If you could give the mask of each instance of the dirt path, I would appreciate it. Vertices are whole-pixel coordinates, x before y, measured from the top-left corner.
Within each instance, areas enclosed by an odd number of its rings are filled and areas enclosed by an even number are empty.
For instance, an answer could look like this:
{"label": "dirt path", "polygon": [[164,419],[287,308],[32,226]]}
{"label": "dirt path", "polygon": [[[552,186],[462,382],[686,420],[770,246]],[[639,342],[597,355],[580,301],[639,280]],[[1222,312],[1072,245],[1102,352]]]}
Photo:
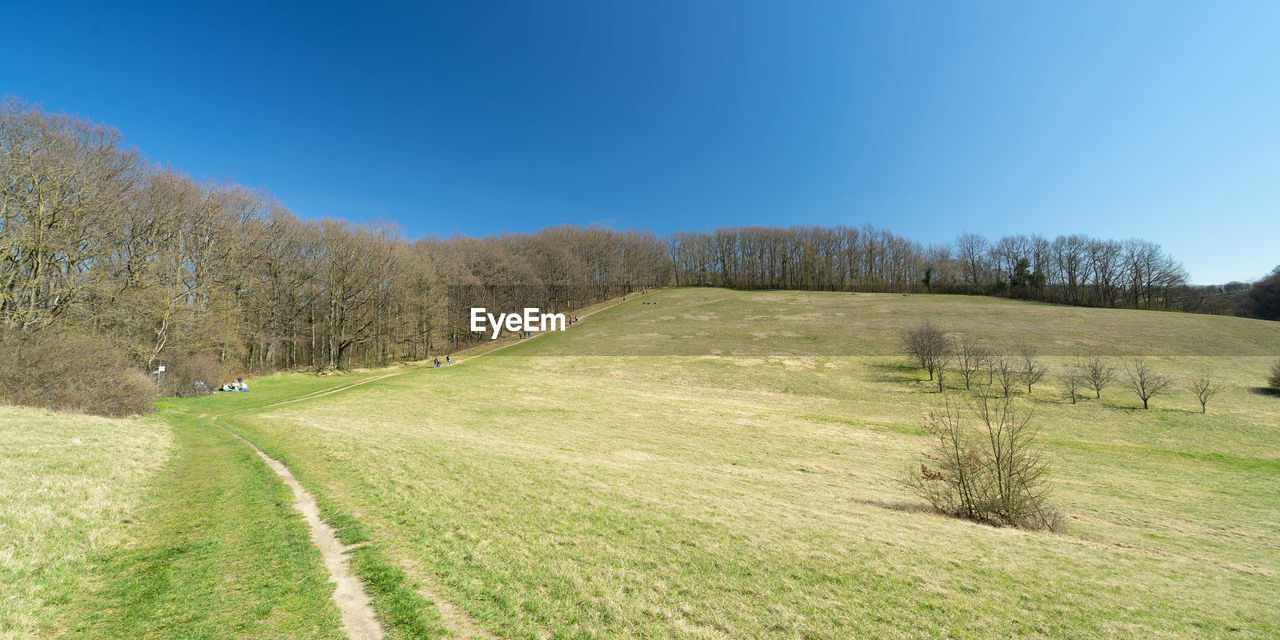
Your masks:
{"label": "dirt path", "polygon": [[406,370],[379,375],[364,379],[350,384],[308,394],[287,400],[269,404],[259,407],[255,407],[254,410],[284,405],[321,397],[332,394],[365,384],[411,372],[416,369],[404,369]]}
{"label": "dirt path", "polygon": [[349,550],[341,544],[332,528],[321,518],[318,506],[313,496],[305,490],[285,465],[267,455],[243,437],[234,436],[249,445],[292,491],[295,498],[294,506],[304,517],[308,525],[313,543],[320,552],[330,575],[330,580],[336,584],[333,599],[340,611],[343,624],[343,630],[351,640],[378,640],[384,637],[384,632],[378,622],[369,597],[365,591],[361,580],[351,572],[345,552]]}

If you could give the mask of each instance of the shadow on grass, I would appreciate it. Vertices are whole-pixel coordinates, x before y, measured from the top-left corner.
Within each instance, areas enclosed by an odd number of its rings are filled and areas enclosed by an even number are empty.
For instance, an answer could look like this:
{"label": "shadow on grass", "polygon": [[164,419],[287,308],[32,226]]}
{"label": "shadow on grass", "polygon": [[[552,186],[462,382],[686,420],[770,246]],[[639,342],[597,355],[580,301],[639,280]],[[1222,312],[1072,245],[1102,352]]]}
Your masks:
{"label": "shadow on grass", "polygon": [[873,362],[868,365],[869,369],[874,372],[874,381],[896,383],[921,381],[921,370],[913,365],[903,362]]}
{"label": "shadow on grass", "polygon": [[1262,387],[1252,387],[1248,389],[1253,393],[1261,395],[1280,398],[1280,390],[1272,388]]}
{"label": "shadow on grass", "polygon": [[946,513],[928,504],[904,502],[889,502],[871,499],[852,499],[856,502],[897,512],[929,515],[976,524],[997,529],[1013,529],[1029,533],[1065,535],[1073,535],[1067,527],[1066,516],[1054,510],[1057,516],[1053,524],[1040,528],[1036,528],[999,524],[984,520],[964,517]]}
{"label": "shadow on grass", "polygon": [[1111,409],[1129,414],[1141,415],[1162,413],[1167,414],[1175,414],[1198,415],[1203,413],[1198,409],[1188,409],[1173,407],[1167,407],[1157,406],[1153,404],[1150,408],[1144,408],[1139,405],[1130,406],[1112,405]]}
{"label": "shadow on grass", "polygon": [[879,500],[867,499],[854,499],[855,502],[894,511],[909,513],[927,514],[948,517],[945,513],[928,504],[904,502],[887,502]]}

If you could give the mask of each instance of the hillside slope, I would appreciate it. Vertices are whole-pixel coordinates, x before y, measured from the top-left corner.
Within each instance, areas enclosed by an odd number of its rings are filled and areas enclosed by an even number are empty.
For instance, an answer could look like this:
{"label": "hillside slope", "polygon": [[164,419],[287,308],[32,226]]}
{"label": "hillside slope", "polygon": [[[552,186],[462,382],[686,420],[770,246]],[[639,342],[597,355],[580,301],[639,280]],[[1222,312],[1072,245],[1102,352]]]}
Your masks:
{"label": "hillside slope", "polygon": [[1186,313],[1074,307],[977,296],[774,291],[740,291],[686,287],[648,296],[632,296],[628,302],[601,313],[596,321],[562,335],[551,335],[537,342],[536,353],[547,355],[897,355],[899,330],[927,318],[949,329],[1010,347],[1030,341],[1045,355],[1073,355],[1080,353],[1120,356],[1129,355],[1280,356],[1280,322]]}

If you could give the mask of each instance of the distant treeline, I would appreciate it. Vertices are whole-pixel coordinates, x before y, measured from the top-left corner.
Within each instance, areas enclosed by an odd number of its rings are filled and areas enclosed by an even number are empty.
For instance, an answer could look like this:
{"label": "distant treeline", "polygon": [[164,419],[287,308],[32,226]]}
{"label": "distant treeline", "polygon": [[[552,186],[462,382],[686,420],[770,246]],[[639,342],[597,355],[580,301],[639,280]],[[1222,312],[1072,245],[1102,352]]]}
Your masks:
{"label": "distant treeline", "polygon": [[704,232],[678,232],[665,238],[670,254],[673,284],[684,286],[718,286],[747,289],[783,289],[912,293],[917,292],[1003,296],[1070,305],[1187,311],[1280,320],[1280,267],[1259,282],[1204,286],[1189,285],[1184,267],[1156,243],[1139,239],[1118,240],[1100,239],[1078,234],[1050,239],[1036,235],[1005,235],[995,242],[972,232],[960,235],[953,243],[926,245],[869,225],[861,227],[733,227]]}
{"label": "distant treeline", "polygon": [[867,226],[860,228],[841,227],[741,228],[718,229],[709,233],[690,232],[673,234],[670,240],[677,284],[710,285],[752,289],[761,288],[849,291],[920,292],[1001,295],[1078,305],[1192,310],[1201,304],[1189,294],[1185,269],[1155,243],[1142,240],[1112,241],[1076,235],[1048,239],[1038,236],[1008,235],[993,243],[977,234],[962,234],[954,244],[925,246],[891,232]]}
{"label": "distant treeline", "polygon": [[354,224],[339,220],[301,221],[267,194],[232,184],[199,182],[170,169],[154,166],[123,144],[116,130],[10,99],[0,104],[0,325],[13,349],[79,336],[99,350],[110,344],[143,372],[163,363],[216,362],[240,370],[367,365],[449,351],[470,340],[466,310],[472,306],[532,306],[565,311],[645,287],[684,285],[862,291],[984,293],[1074,304],[1210,311],[1206,296],[1187,286],[1184,269],[1154,243],[1137,240],[1120,242],[1072,236],[1053,239],[1010,235],[995,242],[965,234],[952,246],[925,246],[875,228],[734,228],[657,237],[653,233],[563,226],[527,234],[406,241],[391,223]]}

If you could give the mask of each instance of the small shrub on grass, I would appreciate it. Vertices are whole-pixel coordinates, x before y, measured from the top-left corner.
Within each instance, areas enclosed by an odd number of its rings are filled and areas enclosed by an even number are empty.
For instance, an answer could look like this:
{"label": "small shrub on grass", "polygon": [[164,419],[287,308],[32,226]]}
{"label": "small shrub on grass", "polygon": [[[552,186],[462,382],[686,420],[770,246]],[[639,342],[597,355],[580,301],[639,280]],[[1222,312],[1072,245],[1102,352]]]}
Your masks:
{"label": "small shrub on grass", "polygon": [[907,488],[945,514],[995,525],[1039,529],[1059,530],[1062,526],[1060,515],[1047,504],[1049,489],[1047,480],[1048,464],[1042,452],[1034,446],[1037,429],[1031,426],[1029,414],[1019,414],[1009,396],[993,397],[981,392],[962,406],[947,396],[942,408],[926,415],[925,423],[931,442],[918,469],[912,471],[905,483]]}
{"label": "small shrub on grass", "polygon": [[1272,368],[1269,379],[1269,386],[1272,390],[1280,392],[1280,362],[1277,362]]}

